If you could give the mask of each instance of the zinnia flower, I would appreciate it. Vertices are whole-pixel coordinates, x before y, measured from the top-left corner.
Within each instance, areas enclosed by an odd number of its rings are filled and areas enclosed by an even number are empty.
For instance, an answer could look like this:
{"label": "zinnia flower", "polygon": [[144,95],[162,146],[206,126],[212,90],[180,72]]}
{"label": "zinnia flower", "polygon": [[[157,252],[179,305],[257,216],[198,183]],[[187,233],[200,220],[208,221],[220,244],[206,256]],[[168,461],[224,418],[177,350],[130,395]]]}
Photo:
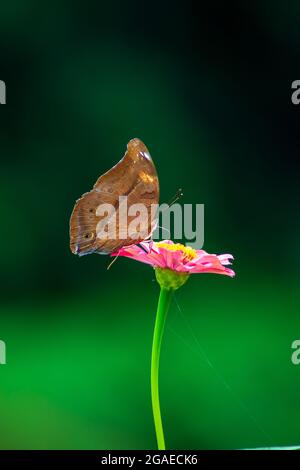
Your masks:
{"label": "zinnia flower", "polygon": [[231,260],[233,260],[233,256],[229,254],[218,255],[210,254],[203,250],[197,250],[179,243],[175,243],[170,240],[166,240],[159,242],[150,241],[148,242],[142,242],[138,245],[132,245],[122,248],[118,251],[112,254],[112,256],[124,256],[144,263],[149,264],[155,268],[157,280],[162,287],[176,289],[185,283],[190,274],[201,273],[210,273],[221,274],[233,277],[235,275],[234,271],[226,266],[231,264]]}

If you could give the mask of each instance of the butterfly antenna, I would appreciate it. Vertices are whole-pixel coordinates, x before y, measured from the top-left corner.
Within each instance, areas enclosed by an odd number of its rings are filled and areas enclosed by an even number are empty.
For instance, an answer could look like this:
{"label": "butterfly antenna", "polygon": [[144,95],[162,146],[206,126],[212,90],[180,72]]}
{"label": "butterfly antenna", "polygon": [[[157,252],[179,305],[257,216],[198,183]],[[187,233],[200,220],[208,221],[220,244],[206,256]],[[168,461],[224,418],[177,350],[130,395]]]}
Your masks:
{"label": "butterfly antenna", "polygon": [[183,196],[183,191],[180,187],[175,194],[168,203],[169,207],[171,206],[178,200]]}
{"label": "butterfly antenna", "polygon": [[171,231],[168,229],[162,226],[158,225],[157,228],[161,229],[163,231],[167,232],[169,236],[171,235]]}
{"label": "butterfly antenna", "polygon": [[107,270],[109,270],[114,263],[115,263],[119,256],[119,254],[117,254],[109,264],[107,267]]}

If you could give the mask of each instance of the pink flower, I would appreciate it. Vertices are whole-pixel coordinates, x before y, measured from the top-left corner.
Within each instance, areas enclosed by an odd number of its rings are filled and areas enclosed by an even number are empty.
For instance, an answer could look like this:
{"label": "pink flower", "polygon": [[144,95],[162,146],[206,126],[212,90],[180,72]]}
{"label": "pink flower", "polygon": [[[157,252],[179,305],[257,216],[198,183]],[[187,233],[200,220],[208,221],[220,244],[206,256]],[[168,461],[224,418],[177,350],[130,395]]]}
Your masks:
{"label": "pink flower", "polygon": [[160,242],[149,241],[139,243],[139,245],[132,245],[122,248],[116,252],[112,253],[112,256],[122,256],[131,258],[144,263],[149,264],[155,268],[166,269],[179,273],[193,274],[196,273],[210,273],[221,274],[233,277],[235,275],[234,271],[225,266],[230,264],[233,256],[229,254],[218,255],[210,254],[203,250],[197,250],[169,240],[165,240]]}

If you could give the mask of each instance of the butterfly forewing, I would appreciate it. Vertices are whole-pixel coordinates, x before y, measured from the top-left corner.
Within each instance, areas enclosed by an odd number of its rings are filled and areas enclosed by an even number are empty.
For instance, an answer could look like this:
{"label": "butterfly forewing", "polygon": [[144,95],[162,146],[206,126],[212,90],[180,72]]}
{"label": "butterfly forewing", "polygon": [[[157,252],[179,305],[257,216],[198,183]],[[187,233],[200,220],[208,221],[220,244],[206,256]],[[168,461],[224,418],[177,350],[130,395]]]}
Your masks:
{"label": "butterfly forewing", "polygon": [[[83,255],[94,252],[108,254],[124,246],[135,244],[149,237],[154,229],[156,217],[155,208],[159,201],[159,184],[156,170],[147,148],[140,139],[132,139],[127,146],[127,150],[123,158],[110,170],[98,178],[92,190],[81,197],[76,203],[70,219],[70,248],[73,253]],[[139,214],[139,221],[138,230],[129,230],[137,215],[134,211],[137,204],[142,204],[144,208]]]}

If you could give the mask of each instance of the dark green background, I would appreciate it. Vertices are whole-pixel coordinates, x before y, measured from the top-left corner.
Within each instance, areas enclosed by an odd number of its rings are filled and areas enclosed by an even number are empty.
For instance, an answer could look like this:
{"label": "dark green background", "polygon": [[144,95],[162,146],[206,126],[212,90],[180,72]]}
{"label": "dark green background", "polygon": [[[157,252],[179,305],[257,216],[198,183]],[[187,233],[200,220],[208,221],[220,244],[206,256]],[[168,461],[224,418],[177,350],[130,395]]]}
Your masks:
{"label": "dark green background", "polygon": [[147,449],[156,447],[151,411],[149,375],[151,343],[158,290],[151,267],[122,258],[107,272],[108,257],[94,255],[79,259],[69,252],[68,223],[75,199],[91,188],[97,177],[120,159],[130,138],[139,137],[148,145],[160,176],[161,202],[167,202],[180,186],[184,189],[183,203],[205,203],[205,250],[214,253],[234,253],[236,279],[212,275],[194,275],[178,293],[169,315],[161,359],[161,402],[168,448],[236,448],[300,443],[300,366],[291,365],[291,342],[300,337],[299,302],[299,134],[300,108],[291,103],[291,81],[300,79],[299,60],[300,45],[299,2],[244,1],[206,2],[154,2],[38,1],[26,0],[3,3],[0,12],[0,78],[7,84],[7,104],[0,107],[0,141],[1,287],[0,338],[7,343],[7,365],[0,367],[0,445],[1,449]]}

